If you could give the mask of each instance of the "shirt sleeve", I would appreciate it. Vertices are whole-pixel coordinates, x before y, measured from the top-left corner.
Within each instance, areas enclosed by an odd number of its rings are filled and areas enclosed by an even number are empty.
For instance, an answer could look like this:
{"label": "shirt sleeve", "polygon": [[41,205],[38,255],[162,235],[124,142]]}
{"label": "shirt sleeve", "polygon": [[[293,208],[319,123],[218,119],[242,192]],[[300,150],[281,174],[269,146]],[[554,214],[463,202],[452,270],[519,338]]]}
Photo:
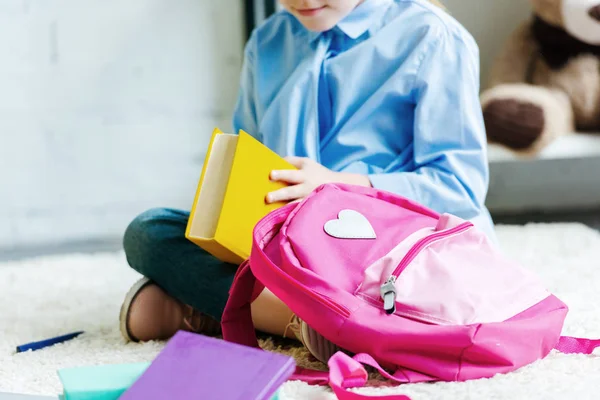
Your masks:
{"label": "shirt sleeve", "polygon": [[478,215],[484,206],[489,177],[485,131],[479,99],[479,55],[476,43],[443,30],[426,50],[416,76],[413,91],[415,108],[414,117],[414,170],[410,172],[389,171],[368,175],[374,187],[407,197],[441,213],[448,212],[469,220]]}
{"label": "shirt sleeve", "polygon": [[249,134],[260,140],[258,129],[255,98],[255,59],[256,39],[253,33],[246,44],[244,51],[244,58],[241,71],[238,95],[233,114],[232,125],[235,133],[238,133],[240,129],[245,131]]}

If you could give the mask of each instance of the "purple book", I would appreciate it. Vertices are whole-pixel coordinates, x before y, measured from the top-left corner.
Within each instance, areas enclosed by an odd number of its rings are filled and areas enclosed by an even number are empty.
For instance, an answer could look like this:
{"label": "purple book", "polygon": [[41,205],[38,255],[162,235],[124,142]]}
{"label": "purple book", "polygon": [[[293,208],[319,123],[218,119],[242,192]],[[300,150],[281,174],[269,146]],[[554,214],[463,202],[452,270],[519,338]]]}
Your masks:
{"label": "purple book", "polygon": [[295,362],[293,358],[255,348],[248,347],[201,335],[180,331],[170,341],[142,375],[122,396],[119,400],[136,400],[167,399],[171,400],[188,399],[270,400],[278,389],[295,371]]}

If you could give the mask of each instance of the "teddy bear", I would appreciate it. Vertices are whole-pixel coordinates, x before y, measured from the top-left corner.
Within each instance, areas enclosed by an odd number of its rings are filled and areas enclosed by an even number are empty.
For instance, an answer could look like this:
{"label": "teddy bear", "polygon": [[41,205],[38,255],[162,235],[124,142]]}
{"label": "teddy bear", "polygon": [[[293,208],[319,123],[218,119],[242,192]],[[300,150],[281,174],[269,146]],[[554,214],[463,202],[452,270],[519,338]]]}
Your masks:
{"label": "teddy bear", "polygon": [[481,103],[488,142],[499,144],[521,156],[534,156],[559,136],[576,132],[600,132],[600,0],[530,0],[534,14],[511,35],[492,67],[489,87],[481,93]]}

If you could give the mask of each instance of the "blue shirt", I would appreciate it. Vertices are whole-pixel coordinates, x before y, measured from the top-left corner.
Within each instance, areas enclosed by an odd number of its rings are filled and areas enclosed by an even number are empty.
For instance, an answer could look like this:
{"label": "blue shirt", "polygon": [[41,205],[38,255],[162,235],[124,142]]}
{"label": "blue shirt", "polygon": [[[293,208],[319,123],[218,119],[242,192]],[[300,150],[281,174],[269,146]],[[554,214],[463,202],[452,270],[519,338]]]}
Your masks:
{"label": "blue shirt", "polygon": [[441,213],[447,212],[472,221],[494,239],[493,225],[484,203],[488,186],[488,166],[485,133],[479,97],[479,50],[472,36],[448,14],[425,0],[366,0],[332,30],[320,33],[307,30],[288,12],[280,11],[255,30],[246,45],[240,92],[233,119],[234,130],[243,129],[282,156],[292,155],[314,159],[331,170],[368,175],[374,187],[410,198]]}

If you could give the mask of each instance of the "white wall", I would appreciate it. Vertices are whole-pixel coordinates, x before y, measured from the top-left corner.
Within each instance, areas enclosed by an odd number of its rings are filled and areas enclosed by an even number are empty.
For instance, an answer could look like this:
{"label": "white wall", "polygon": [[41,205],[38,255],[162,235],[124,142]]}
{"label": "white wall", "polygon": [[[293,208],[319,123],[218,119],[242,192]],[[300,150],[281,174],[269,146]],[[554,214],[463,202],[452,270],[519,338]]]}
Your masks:
{"label": "white wall", "polygon": [[190,208],[208,138],[215,124],[230,130],[229,118],[235,99],[243,45],[242,2],[234,0],[0,0],[0,250],[35,245],[108,237],[120,234],[130,219],[145,208],[161,205]]}
{"label": "white wall", "polygon": [[[242,0],[0,0],[0,250],[81,240],[119,236],[129,220],[142,210],[159,205],[188,208],[192,200],[209,134],[215,125],[230,129],[229,118],[235,99],[243,45]],[[524,0],[443,0],[452,13],[471,31],[480,44],[484,81],[492,58],[509,32],[528,15],[528,2]]]}
{"label": "white wall", "polygon": [[480,48],[483,86],[487,84],[489,69],[496,55],[509,35],[520,23],[529,18],[531,11],[529,0],[441,0],[447,7],[452,15],[462,23],[476,39]]}

